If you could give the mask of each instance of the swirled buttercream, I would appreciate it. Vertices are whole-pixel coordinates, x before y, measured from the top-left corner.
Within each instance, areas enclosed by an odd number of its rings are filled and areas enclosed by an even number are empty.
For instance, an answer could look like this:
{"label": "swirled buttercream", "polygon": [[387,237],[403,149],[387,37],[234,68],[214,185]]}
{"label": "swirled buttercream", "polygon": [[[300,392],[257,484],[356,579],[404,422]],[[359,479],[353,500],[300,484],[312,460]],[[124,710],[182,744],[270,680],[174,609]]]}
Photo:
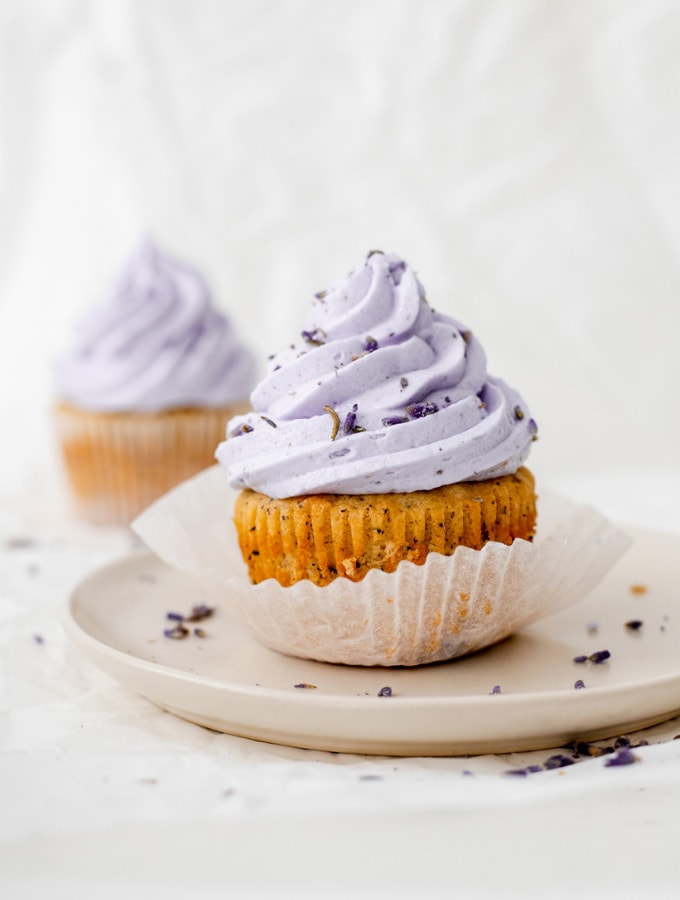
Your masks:
{"label": "swirled buttercream", "polygon": [[218,446],[217,460],[228,469],[231,486],[248,487],[277,498],[314,493],[387,493],[431,489],[456,482],[481,480],[515,472],[526,458],[537,427],[520,395],[498,378],[487,375],[485,352],[476,337],[458,321],[432,310],[414,270],[397,255],[375,251],[344,280],[318,295],[301,333],[302,340],[271,358],[268,374],[251,395],[252,413],[231,419],[227,432],[229,439]]}
{"label": "swirled buttercream", "polygon": [[74,346],[55,365],[56,389],[63,400],[92,411],[151,411],[184,407],[221,407],[246,398],[254,383],[255,373],[254,358],[238,338],[229,319],[214,307],[210,291],[201,276],[192,268],[163,254],[151,242],[146,242],[134,254],[108,300],[94,310],[79,323]]}

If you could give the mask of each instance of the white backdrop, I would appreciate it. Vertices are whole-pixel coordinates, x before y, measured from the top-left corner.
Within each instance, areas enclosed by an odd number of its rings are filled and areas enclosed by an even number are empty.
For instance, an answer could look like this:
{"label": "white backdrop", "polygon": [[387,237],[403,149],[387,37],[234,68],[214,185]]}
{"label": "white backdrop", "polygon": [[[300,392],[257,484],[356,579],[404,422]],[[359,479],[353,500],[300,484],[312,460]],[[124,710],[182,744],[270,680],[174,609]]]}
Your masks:
{"label": "white backdrop", "polygon": [[54,463],[49,431],[50,361],[65,342],[74,318],[105,291],[127,251],[143,233],[151,233],[169,250],[203,268],[223,305],[262,358],[298,333],[313,292],[346,273],[370,248],[393,249],[414,264],[435,307],[463,319],[486,344],[490,370],[521,390],[542,430],[531,464],[545,482],[609,473],[677,471],[680,310],[680,117],[680,5],[670,0],[489,0],[115,0],[3,0],[0,10],[0,357],[3,482],[12,489],[49,474]]}

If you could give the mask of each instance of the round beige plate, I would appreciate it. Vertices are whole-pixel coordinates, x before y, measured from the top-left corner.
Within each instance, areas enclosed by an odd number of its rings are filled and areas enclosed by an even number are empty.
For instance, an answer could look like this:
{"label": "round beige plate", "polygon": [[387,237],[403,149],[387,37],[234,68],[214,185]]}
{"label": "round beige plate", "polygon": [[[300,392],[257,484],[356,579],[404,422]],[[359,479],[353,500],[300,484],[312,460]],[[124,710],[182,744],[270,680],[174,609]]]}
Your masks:
{"label": "round beige plate", "polygon": [[[260,645],[222,610],[197,625],[206,635],[174,640],[164,636],[169,611],[186,614],[203,599],[189,581],[150,554],[135,554],[96,572],[81,583],[70,598],[65,621],[68,634],[99,668],[161,707],[192,722],[235,735],[298,747],[358,753],[421,756],[495,753],[557,747],[576,739],[590,740],[619,735],[663,721],[680,713],[680,537],[633,531],[634,544],[595,591],[575,607],[548,618],[496,646],[460,660],[413,669],[384,669],[338,666],[283,656]],[[606,663],[574,663],[573,657],[607,649],[612,655]],[[377,696],[382,687],[391,687],[392,696]],[[585,682],[585,689],[574,689],[577,679]],[[636,629],[626,625],[634,620],[643,623]]]}

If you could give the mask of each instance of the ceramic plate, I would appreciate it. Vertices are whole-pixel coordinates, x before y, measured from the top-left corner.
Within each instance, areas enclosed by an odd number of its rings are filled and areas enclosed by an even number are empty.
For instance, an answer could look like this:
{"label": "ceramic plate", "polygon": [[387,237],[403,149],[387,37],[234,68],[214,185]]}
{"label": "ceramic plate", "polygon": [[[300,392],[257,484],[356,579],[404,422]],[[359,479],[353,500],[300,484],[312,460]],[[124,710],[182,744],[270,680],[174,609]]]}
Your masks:
{"label": "ceramic plate", "polygon": [[[70,637],[101,669],[164,709],[197,724],[234,735],[298,747],[367,754],[437,756],[509,752],[562,746],[569,741],[605,738],[650,726],[680,713],[680,537],[628,530],[635,542],[600,585],[580,603],[533,626],[495,646],[460,660],[411,669],[360,668],[313,662],[280,655],[259,645],[247,630],[221,610],[197,625],[206,633],[177,640],[164,637],[168,611],[186,614],[203,598],[186,578],[148,553],[131,555],[88,576],[71,595],[64,623]],[[573,658],[606,650],[612,654],[607,661],[578,663]],[[390,687],[392,696],[377,696],[383,687]],[[574,688],[579,679],[586,687]]]}

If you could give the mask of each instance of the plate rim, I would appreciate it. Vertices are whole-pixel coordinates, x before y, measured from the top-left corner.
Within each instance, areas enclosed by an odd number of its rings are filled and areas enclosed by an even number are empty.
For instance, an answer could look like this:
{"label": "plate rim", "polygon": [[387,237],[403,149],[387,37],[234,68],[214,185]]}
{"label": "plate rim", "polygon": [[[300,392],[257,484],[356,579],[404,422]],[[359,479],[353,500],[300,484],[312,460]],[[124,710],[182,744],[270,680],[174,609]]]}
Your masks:
{"label": "plate rim", "polygon": [[[680,708],[680,696],[674,709],[661,698],[674,688],[680,688],[680,669],[643,680],[635,679],[610,685],[590,686],[585,692],[570,688],[542,691],[525,691],[520,693],[404,696],[395,691],[389,700],[369,694],[354,695],[304,691],[239,682],[180,669],[127,652],[93,635],[79,619],[77,606],[89,583],[111,576],[132,564],[142,565],[146,559],[184,578],[181,573],[147,549],[134,549],[89,571],[71,590],[62,607],[62,623],[69,638],[81,648],[96,666],[121,683],[110,668],[133,670],[158,683],[170,680],[249,701],[256,707],[274,703],[286,710],[340,712],[354,715],[360,723],[368,713],[385,725],[407,711],[420,714],[464,712],[487,705],[503,711],[505,719],[516,709],[531,707],[539,716],[547,712],[548,726],[544,731],[550,730],[555,708],[559,707],[566,720],[572,707],[585,702],[588,710],[593,702],[583,698],[596,696],[604,704],[609,695],[620,697],[621,691],[659,694],[659,704],[650,709],[657,722],[672,718]],[[400,672],[449,666],[457,660],[416,667],[364,667],[300,659],[300,663],[313,662],[316,666],[385,672],[385,681],[398,682]],[[221,729],[246,737],[313,749],[333,749],[323,745],[251,735],[249,724],[240,722],[240,732],[230,729]],[[190,712],[160,701],[147,691],[125,684],[125,688],[146,697],[154,704],[190,721],[197,721]],[[398,750],[393,755],[450,756],[466,754],[471,751],[453,749],[436,753],[422,749],[415,753]],[[385,750],[341,749],[337,752],[390,755]],[[443,741],[427,736],[412,742],[426,747]],[[451,746],[466,742],[450,730],[449,737],[444,739]],[[518,739],[515,749],[483,750],[477,752],[519,752],[524,742]],[[613,725],[607,729],[611,735],[624,732]],[[542,747],[564,746],[548,740]],[[664,537],[677,538],[673,533],[664,533]],[[656,532],[644,531],[649,538]]]}

